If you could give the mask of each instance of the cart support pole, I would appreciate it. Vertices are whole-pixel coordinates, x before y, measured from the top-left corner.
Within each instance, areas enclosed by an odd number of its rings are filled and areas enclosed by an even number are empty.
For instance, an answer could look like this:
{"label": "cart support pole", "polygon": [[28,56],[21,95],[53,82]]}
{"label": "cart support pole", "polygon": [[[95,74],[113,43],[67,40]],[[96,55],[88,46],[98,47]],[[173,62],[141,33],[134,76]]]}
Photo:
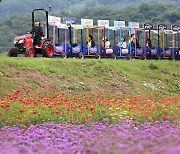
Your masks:
{"label": "cart support pole", "polygon": [[65,35],[64,33],[65,37],[64,35],[65,45],[65,52],[67,55],[67,30],[65,30]]}
{"label": "cart support pole", "polygon": [[114,47],[115,51],[114,52],[116,56],[116,47],[115,49],[116,43],[116,31],[114,29]]}
{"label": "cart support pole", "polygon": [[178,33],[178,48],[180,48],[180,33]]}
{"label": "cart support pole", "polygon": [[132,56],[132,47],[131,40],[132,42],[131,38],[132,32],[132,28],[130,28],[130,53]]}
{"label": "cart support pole", "polygon": [[[120,49],[120,56],[122,56],[122,46],[121,48],[122,40],[121,42],[122,35],[122,31],[120,27],[119,33],[119,37]],[[124,37],[124,36],[123,35],[123,37]]]}
{"label": "cart support pole", "polygon": [[83,32],[81,28],[81,38],[82,50],[82,54],[83,52]]}
{"label": "cart support pole", "polygon": [[60,31],[58,27],[58,43],[60,43]]}
{"label": "cart support pole", "polygon": [[159,28],[159,24],[158,26],[158,48],[160,48],[160,39]]}
{"label": "cart support pole", "polygon": [[55,46],[56,38],[56,33],[55,35],[56,31],[55,23],[54,22],[53,29],[53,39],[54,37],[53,42],[54,47]]}
{"label": "cart support pole", "polygon": [[100,29],[98,27],[98,52],[100,55]]}
{"label": "cart support pole", "polygon": [[72,31],[71,26],[70,24],[69,31],[70,43],[71,47],[72,45]]}
{"label": "cart support pole", "polygon": [[102,31],[103,36],[104,40],[103,39],[104,47],[104,56],[106,56],[106,50],[105,45],[106,41],[105,36],[106,38],[105,33],[105,26]]}

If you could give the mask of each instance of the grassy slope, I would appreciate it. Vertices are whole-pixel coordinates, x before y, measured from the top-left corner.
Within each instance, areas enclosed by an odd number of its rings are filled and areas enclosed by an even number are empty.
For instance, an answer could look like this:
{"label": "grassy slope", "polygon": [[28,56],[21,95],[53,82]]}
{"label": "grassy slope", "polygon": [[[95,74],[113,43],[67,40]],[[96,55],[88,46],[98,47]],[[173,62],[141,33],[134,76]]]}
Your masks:
{"label": "grassy slope", "polygon": [[136,60],[132,61],[120,60],[112,61],[114,60],[89,60],[67,59],[55,59],[37,58],[33,59],[25,58],[12,58],[0,57],[0,97],[8,93],[12,93],[13,90],[20,89],[25,86],[37,91],[41,91],[42,87],[54,89],[61,89],[72,93],[75,92],[82,93],[88,91],[94,92],[98,89],[102,89],[110,92],[117,95],[121,94],[130,95],[135,95],[139,94],[147,96],[151,94],[174,95],[180,95],[180,61],[167,61],[169,60],[157,61],[152,60],[146,61]]}

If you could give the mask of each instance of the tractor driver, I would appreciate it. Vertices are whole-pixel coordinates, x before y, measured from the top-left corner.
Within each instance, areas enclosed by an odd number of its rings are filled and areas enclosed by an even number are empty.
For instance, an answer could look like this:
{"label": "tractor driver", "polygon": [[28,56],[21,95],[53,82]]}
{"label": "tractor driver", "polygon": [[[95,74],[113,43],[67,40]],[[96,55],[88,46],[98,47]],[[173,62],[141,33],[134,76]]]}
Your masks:
{"label": "tractor driver", "polygon": [[40,21],[39,20],[35,20],[34,27],[32,29],[31,33],[33,37],[33,45],[39,46],[41,43],[41,39],[43,36],[43,29],[40,25]]}

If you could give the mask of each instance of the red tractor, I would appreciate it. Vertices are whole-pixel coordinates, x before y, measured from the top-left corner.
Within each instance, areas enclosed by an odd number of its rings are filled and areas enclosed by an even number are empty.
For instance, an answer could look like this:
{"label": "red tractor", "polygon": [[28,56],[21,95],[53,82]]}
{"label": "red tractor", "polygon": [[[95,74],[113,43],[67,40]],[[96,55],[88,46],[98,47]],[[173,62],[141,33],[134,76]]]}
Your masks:
{"label": "red tractor", "polygon": [[47,33],[45,39],[42,39],[40,44],[37,46],[38,45],[33,45],[33,35],[29,34],[28,33],[22,36],[19,36],[15,38],[14,43],[15,47],[9,49],[8,54],[9,57],[17,57],[17,54],[25,54],[26,57],[36,57],[37,54],[42,54],[43,57],[47,57],[49,58],[53,57],[54,51],[54,49],[52,41],[51,41],[49,36],[48,15],[48,11],[44,9],[36,9],[32,11],[32,27],[34,27],[34,15],[35,11],[44,11],[46,14],[46,31]]}

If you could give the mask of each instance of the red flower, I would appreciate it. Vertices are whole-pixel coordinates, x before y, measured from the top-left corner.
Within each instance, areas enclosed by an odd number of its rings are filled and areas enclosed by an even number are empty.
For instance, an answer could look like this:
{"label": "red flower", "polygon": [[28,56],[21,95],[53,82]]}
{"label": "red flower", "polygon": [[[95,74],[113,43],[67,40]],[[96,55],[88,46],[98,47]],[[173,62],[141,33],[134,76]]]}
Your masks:
{"label": "red flower", "polygon": [[20,109],[21,114],[22,113],[25,113],[27,111],[23,109]]}
{"label": "red flower", "polygon": [[165,121],[167,120],[167,117],[166,116],[162,116],[162,120]]}

